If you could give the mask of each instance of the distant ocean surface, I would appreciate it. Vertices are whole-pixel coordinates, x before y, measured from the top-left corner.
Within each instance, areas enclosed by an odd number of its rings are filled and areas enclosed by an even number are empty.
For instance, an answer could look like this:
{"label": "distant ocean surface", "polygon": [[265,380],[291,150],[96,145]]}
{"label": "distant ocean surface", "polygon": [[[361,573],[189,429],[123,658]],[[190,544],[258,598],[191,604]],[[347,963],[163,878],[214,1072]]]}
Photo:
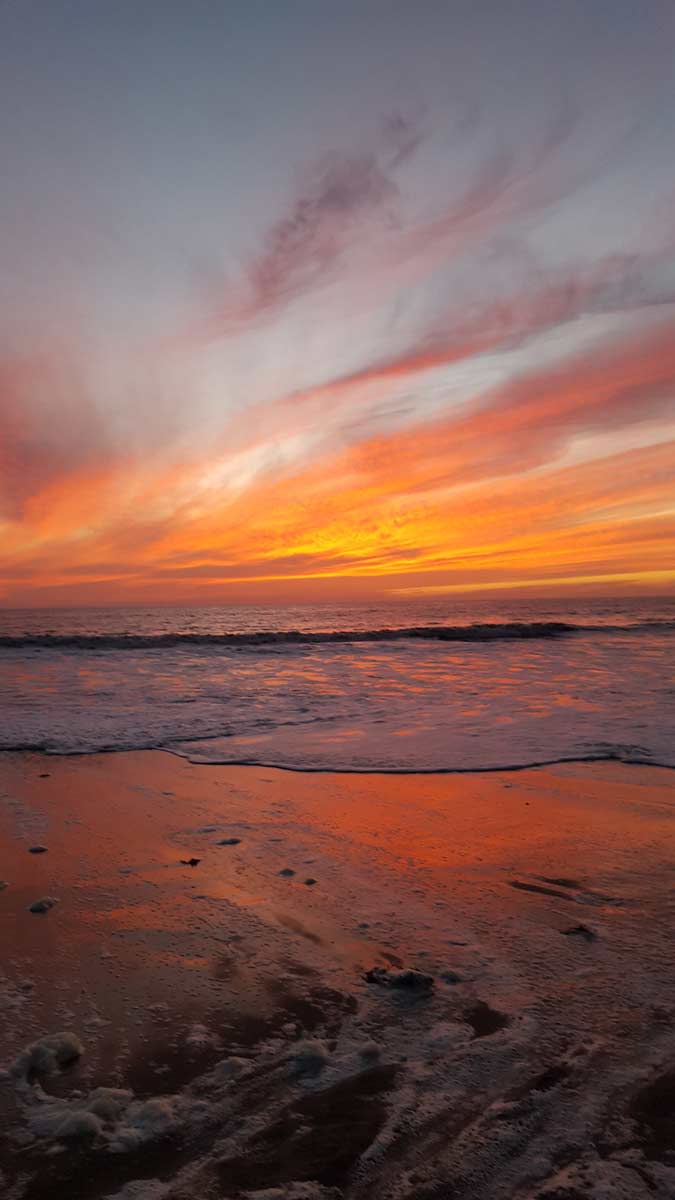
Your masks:
{"label": "distant ocean surface", "polygon": [[200,762],[259,763],[301,769],[378,770],[468,770],[527,765],[569,759],[613,757],[627,761],[675,766],[675,599],[607,601],[429,601],[366,606],[155,608],[0,610],[0,748],[66,753],[163,748]]}

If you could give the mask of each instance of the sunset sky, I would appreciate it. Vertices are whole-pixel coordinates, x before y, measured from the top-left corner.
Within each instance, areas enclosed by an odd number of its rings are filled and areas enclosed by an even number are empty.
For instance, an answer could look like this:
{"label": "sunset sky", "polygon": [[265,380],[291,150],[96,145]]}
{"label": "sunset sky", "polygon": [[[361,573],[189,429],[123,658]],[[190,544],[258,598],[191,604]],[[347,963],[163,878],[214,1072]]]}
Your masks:
{"label": "sunset sky", "polygon": [[309,601],[509,589],[510,594],[671,590],[675,581],[675,5],[672,0],[340,0],[4,0],[0,5],[0,599],[1,605],[148,602]]}

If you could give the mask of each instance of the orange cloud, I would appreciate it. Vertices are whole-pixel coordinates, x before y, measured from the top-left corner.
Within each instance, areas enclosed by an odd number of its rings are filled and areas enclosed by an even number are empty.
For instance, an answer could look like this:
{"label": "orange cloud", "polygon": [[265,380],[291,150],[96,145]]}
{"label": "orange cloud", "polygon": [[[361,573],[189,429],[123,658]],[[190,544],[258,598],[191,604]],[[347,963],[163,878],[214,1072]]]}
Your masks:
{"label": "orange cloud", "polygon": [[[69,473],[66,459],[42,481],[34,478],[18,512],[4,522],[0,569],[6,601],[25,602],[25,598],[92,599],[275,598],[309,586],[337,596],[354,587],[380,592],[436,587],[524,587],[552,580],[643,580],[646,586],[663,586],[675,557],[675,326],[664,323],[559,365],[533,370],[497,389],[472,398],[453,413],[336,448],[330,439],[309,462],[301,457],[242,473],[238,446],[227,456],[173,461],[112,453],[109,447]],[[434,362],[434,352],[418,352],[326,386],[353,407],[354,396],[375,371],[382,387],[402,370],[414,379]],[[632,437],[644,438],[646,444],[630,449]],[[255,458],[256,440],[250,437],[248,450]]]}

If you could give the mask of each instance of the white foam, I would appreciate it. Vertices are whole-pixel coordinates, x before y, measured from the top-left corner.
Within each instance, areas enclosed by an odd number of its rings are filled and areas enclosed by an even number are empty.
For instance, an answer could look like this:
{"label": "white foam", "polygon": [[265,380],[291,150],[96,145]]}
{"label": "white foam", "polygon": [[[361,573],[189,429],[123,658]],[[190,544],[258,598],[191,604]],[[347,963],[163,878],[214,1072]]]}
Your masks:
{"label": "white foam", "polygon": [[71,1064],[84,1054],[84,1047],[77,1036],[69,1031],[45,1036],[31,1044],[18,1055],[9,1067],[9,1074],[16,1079],[28,1080],[32,1076],[43,1078]]}
{"label": "white foam", "polygon": [[301,1075],[315,1075],[320,1073],[326,1066],[330,1058],[330,1053],[325,1042],[318,1039],[306,1039],[295,1044],[288,1054],[287,1059],[290,1071],[294,1074]]}

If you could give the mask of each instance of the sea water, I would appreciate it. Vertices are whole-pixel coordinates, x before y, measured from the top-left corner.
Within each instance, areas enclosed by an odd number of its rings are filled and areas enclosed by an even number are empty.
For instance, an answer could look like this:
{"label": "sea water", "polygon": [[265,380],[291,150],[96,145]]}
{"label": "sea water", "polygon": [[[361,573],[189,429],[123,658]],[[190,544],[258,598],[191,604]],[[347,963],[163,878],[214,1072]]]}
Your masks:
{"label": "sea water", "polygon": [[607,758],[675,766],[675,601],[670,599],[469,601],[444,599],[355,606],[146,608],[0,610],[0,748],[68,753],[163,748],[198,761],[266,764],[301,769],[376,770],[470,770],[517,766],[568,759]]}

